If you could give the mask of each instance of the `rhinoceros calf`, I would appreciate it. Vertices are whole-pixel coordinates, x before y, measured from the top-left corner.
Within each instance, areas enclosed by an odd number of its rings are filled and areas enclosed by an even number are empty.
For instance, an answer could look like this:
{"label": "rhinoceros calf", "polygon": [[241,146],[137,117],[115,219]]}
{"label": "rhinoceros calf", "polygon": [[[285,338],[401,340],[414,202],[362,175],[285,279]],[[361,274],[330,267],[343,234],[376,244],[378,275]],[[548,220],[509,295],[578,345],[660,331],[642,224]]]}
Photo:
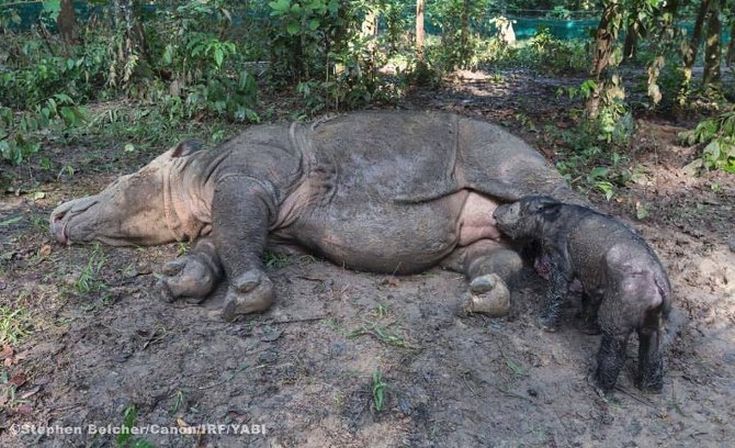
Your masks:
{"label": "rhinoceros calf", "polygon": [[587,319],[596,317],[603,336],[597,358],[596,383],[605,393],[613,388],[619,373],[624,364],[627,342],[632,332],[637,331],[639,339],[639,359],[638,386],[643,390],[660,391],[663,383],[663,365],[659,347],[663,319],[668,316],[671,305],[671,294],[669,280],[663,267],[654,252],[639,235],[619,221],[581,206],[564,204],[550,197],[530,196],[512,204],[500,205],[494,212],[498,228],[512,238],[539,242],[544,256],[548,258],[550,283],[540,321],[543,327],[553,330],[558,323],[560,306],[574,280],[579,280],[586,296],[583,302]]}
{"label": "rhinoceros calf", "polygon": [[[50,231],[62,243],[99,241],[113,245],[153,245],[185,240],[197,240],[189,254],[165,265],[159,287],[164,298],[206,297],[224,276],[229,282],[222,314],[225,319],[267,309],[274,299],[273,285],[264,272],[261,257],[266,247],[319,254],[338,264],[361,270],[389,273],[415,273],[439,264],[466,273],[476,294],[489,294],[513,275],[522,266],[519,256],[508,247],[496,228],[492,213],[498,204],[532,194],[545,194],[568,200],[578,200],[561,177],[532,147],[495,125],[450,114],[430,112],[365,112],[344,115],[310,125],[260,125],[251,127],[212,150],[204,151],[188,141],[168,150],[135,174],[121,177],[101,193],[62,204],[50,215]],[[489,275],[502,281],[488,281]]]}

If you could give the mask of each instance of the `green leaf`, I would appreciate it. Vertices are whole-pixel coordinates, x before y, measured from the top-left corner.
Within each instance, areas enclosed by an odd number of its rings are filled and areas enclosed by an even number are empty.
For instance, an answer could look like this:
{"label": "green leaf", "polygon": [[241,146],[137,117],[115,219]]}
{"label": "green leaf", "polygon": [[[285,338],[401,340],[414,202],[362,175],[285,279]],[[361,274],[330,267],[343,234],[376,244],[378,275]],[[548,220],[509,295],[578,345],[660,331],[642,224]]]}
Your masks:
{"label": "green leaf", "polygon": [[0,227],[5,227],[20,222],[23,218],[23,216],[17,216],[12,218],[11,218],[4,221],[0,222]]}
{"label": "green leaf", "polygon": [[171,45],[167,45],[163,53],[162,57],[164,65],[170,65],[173,61],[173,53],[174,51],[172,46]]}
{"label": "green leaf", "polygon": [[44,0],[43,3],[43,12],[48,15],[51,19],[55,21],[57,19],[60,12],[61,8],[60,0]]}
{"label": "green leaf", "polygon": [[220,47],[216,47],[214,51],[214,57],[216,65],[219,67],[221,66],[224,60],[224,52],[222,48]]}
{"label": "green leaf", "polygon": [[320,24],[320,21],[317,19],[311,19],[309,22],[309,28],[311,31],[315,31],[319,28]]}
{"label": "green leaf", "polygon": [[274,13],[278,14],[282,14],[287,11],[290,7],[290,0],[277,0],[269,3],[270,8],[272,9]]}
{"label": "green leaf", "polygon": [[300,27],[298,23],[293,21],[288,23],[286,28],[287,32],[291,35],[298,35],[300,32]]}
{"label": "green leaf", "polygon": [[589,175],[590,179],[594,179],[608,176],[609,169],[607,167],[601,166],[595,167],[597,168],[592,169]]}

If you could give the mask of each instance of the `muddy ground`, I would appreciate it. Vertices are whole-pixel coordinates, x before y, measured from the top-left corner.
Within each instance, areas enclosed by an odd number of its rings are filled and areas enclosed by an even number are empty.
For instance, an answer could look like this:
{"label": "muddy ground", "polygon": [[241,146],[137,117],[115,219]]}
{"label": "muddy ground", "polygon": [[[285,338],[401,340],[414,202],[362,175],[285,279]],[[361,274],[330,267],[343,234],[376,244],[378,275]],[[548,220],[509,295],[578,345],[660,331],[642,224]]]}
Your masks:
{"label": "muddy ground", "polygon": [[[120,174],[134,170],[154,154],[134,158],[98,149],[86,164],[78,160],[75,176],[34,184],[31,172],[20,184],[36,186],[0,196],[0,305],[23,311],[12,319],[27,333],[0,354],[0,446],[111,446],[119,442],[114,435],[87,434],[87,425],[121,426],[126,410],[135,409],[135,426],[185,427],[205,424],[265,425],[266,434],[147,435],[137,438],[161,447],[429,446],[444,447],[731,446],[735,437],[735,328],[735,179],[719,172],[692,178],[681,169],[692,159],[694,149],[677,146],[677,124],[641,117],[630,155],[642,174],[609,202],[594,194],[590,197],[599,207],[633,222],[657,251],[670,274],[676,297],[666,356],[668,373],[662,395],[641,394],[632,383],[636,344],[630,344],[628,364],[611,399],[598,398],[586,381],[600,337],[577,332],[574,306],[566,308],[565,323],[558,333],[545,333],[535,326],[543,284],[530,270],[514,291],[511,315],[498,319],[463,315],[459,310],[467,282],[458,274],[435,269],[419,276],[399,277],[352,272],[311,257],[269,257],[269,271],[277,287],[278,301],[270,311],[228,325],[212,317],[207,306],[162,303],[152,292],[156,270],[186,248],[179,245],[152,248],[62,247],[53,243],[46,233],[46,216],[58,202],[96,191]],[[496,77],[472,74],[439,92],[418,91],[405,100],[400,107],[445,109],[505,124],[555,158],[554,148],[545,144],[543,133],[517,118],[519,111],[536,122],[551,120],[569,106],[554,96],[559,81],[520,73]],[[84,426],[83,434],[61,435],[17,434],[21,424],[44,426]],[[56,148],[58,158],[80,153],[79,148]],[[384,404],[377,407],[376,383],[383,384]],[[649,215],[639,221],[635,217],[643,207]]]}

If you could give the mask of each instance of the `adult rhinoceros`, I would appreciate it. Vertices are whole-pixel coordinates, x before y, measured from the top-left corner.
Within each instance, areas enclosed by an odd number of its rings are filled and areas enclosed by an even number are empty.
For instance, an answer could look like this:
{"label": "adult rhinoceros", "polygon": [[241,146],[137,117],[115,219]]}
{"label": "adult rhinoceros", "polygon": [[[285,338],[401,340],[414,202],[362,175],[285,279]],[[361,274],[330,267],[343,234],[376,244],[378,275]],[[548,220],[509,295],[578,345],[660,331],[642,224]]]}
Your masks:
{"label": "adult rhinoceros", "polygon": [[417,273],[438,264],[465,273],[475,294],[488,294],[500,287],[508,295],[505,282],[522,266],[519,255],[504,244],[492,216],[497,205],[531,194],[543,194],[562,199],[578,200],[557,171],[550,167],[536,150],[497,126],[444,112],[356,112],[308,125],[255,125],[208,152],[187,141],[165,152],[135,174],[120,177],[99,194],[66,202],[54,210],[50,218],[51,233],[62,243],[99,241],[113,245],[154,245],[185,240],[197,240],[190,253],[165,265],[159,287],[164,298],[206,297],[224,276],[229,282],[222,314],[225,319],[268,309],[274,298],[273,284],[265,273],[261,258],[266,247],[307,251],[354,269],[388,273]]}

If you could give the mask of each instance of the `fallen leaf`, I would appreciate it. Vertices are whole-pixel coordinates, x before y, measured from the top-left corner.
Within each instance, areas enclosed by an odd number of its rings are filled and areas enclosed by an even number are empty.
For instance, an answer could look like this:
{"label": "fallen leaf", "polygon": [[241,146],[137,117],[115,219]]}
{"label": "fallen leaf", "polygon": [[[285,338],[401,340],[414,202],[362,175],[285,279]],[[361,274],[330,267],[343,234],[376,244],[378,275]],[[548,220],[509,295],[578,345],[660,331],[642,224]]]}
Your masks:
{"label": "fallen leaf", "polygon": [[11,346],[9,345],[4,345],[2,351],[0,351],[0,359],[9,358],[7,357],[12,357],[12,356],[14,352]]}
{"label": "fallen leaf", "polygon": [[43,244],[39,250],[39,256],[44,257],[46,257],[50,255],[52,251],[52,246],[47,244]]}
{"label": "fallen leaf", "polygon": [[29,404],[22,404],[15,408],[15,412],[16,412],[23,415],[29,415],[32,413],[33,409],[31,405]]}
{"label": "fallen leaf", "polygon": [[17,387],[19,387],[26,383],[27,379],[27,376],[23,373],[19,373],[14,375],[9,379],[8,383],[13,385]]}
{"label": "fallen leaf", "polygon": [[190,426],[189,424],[185,422],[182,418],[178,417],[176,420],[177,425],[181,428],[186,428]]}
{"label": "fallen leaf", "polygon": [[11,367],[13,364],[13,358],[11,357],[7,357],[9,358],[5,358],[4,362],[3,360],[3,365],[6,367]]}
{"label": "fallen leaf", "polygon": [[40,191],[33,193],[33,199],[35,200],[44,199],[46,195],[45,192],[41,191]]}
{"label": "fallen leaf", "polygon": [[392,287],[398,287],[400,282],[399,281],[396,277],[390,277],[385,280],[385,284]]}

